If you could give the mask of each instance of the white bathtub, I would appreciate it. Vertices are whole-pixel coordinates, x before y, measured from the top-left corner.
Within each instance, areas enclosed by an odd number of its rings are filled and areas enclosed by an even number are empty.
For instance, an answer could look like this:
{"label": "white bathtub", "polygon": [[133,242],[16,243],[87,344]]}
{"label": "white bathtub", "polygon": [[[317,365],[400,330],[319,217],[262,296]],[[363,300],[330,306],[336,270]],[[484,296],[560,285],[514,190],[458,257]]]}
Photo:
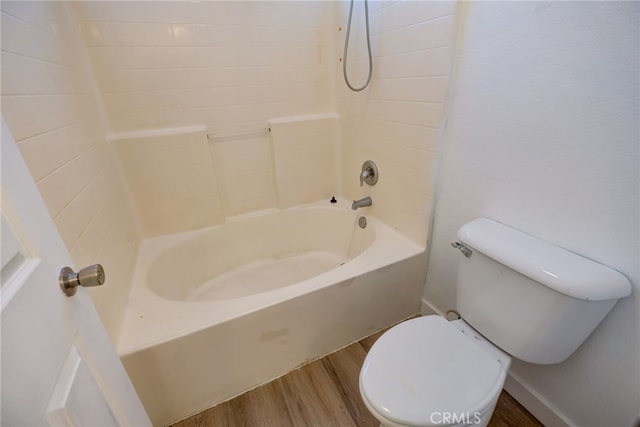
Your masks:
{"label": "white bathtub", "polygon": [[366,208],[354,213],[347,202],[341,199],[338,204],[320,203],[238,219],[222,225],[196,231],[145,240],[141,246],[118,350],[136,388],[154,424],[161,425],[179,420],[234,396],[418,312],[426,267],[423,249],[372,217],[367,217],[367,228],[358,227],[357,218],[366,214]]}

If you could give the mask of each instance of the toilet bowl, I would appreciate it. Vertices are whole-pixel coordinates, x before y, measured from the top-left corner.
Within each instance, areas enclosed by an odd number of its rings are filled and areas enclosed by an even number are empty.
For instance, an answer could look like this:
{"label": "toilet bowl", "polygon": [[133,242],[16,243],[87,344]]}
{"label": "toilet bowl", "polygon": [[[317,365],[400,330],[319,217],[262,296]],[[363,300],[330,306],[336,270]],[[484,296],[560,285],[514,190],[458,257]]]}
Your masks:
{"label": "toilet bowl", "polygon": [[380,337],[369,351],[360,374],[360,389],[365,405],[384,427],[415,426],[456,426],[471,425],[486,426],[492,414],[503,386],[511,360],[507,354],[489,342],[462,320],[450,322],[436,315],[417,318],[402,323],[392,328]]}

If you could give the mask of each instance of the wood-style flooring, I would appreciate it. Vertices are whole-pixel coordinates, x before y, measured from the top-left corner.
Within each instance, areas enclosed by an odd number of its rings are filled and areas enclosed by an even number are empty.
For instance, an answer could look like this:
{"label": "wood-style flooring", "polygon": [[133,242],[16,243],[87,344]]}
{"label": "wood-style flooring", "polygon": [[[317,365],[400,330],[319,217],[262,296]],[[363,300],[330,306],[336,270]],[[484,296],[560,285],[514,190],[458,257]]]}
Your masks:
{"label": "wood-style flooring", "polygon": [[[379,426],[378,421],[369,413],[361,399],[359,389],[359,374],[361,366],[368,351],[382,332],[379,332],[327,356],[313,362],[270,382],[173,425],[177,427],[267,427],[298,427],[303,426],[324,427]],[[524,427],[543,426],[533,416],[508,394],[503,390],[489,427]]]}

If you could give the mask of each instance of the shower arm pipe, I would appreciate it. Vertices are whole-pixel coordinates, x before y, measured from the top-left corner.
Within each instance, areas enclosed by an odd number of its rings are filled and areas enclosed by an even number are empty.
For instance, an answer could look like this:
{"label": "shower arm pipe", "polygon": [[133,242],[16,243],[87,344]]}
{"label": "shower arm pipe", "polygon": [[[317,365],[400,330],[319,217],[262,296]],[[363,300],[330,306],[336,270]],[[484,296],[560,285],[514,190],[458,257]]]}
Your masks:
{"label": "shower arm pipe", "polygon": [[368,6],[368,1],[364,0],[365,15],[366,33],[369,67],[368,76],[366,81],[363,86],[356,88],[350,83],[347,74],[347,57],[348,49],[354,2],[356,0],[350,0],[350,7],[344,46],[343,61],[343,74],[346,85],[353,91],[358,92],[364,90],[370,83],[372,76],[372,71],[373,65],[371,49],[370,36]]}

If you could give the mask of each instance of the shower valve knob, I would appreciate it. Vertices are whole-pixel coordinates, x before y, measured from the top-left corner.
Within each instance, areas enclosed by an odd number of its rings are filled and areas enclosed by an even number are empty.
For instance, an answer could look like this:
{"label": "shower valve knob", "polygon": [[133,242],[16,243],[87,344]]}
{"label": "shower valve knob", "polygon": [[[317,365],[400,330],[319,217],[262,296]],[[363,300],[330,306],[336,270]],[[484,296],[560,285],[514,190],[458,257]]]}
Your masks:
{"label": "shower valve knob", "polygon": [[365,169],[367,170],[363,170],[360,176],[360,186],[362,187],[365,180],[372,175],[371,170],[372,169]]}
{"label": "shower valve knob", "polygon": [[376,165],[374,161],[368,160],[363,163],[361,172],[360,177],[360,186],[362,187],[365,182],[369,185],[375,185],[378,180],[378,170]]}

